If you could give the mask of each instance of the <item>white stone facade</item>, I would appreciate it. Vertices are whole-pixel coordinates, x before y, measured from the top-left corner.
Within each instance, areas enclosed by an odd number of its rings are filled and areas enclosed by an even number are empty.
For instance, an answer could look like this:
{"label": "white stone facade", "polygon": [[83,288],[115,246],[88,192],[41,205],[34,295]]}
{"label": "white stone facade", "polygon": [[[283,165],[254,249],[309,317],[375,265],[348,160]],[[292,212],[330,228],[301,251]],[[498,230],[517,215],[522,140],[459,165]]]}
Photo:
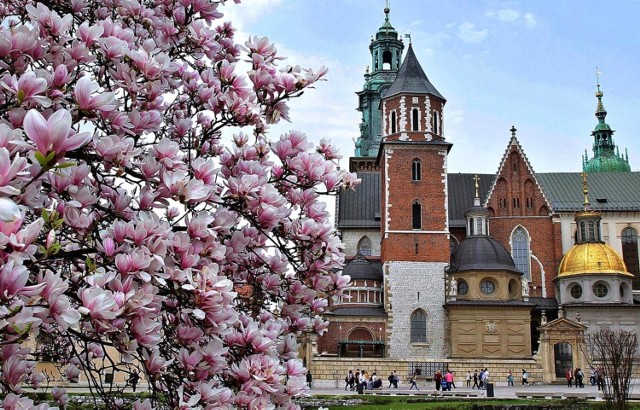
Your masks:
{"label": "white stone facade", "polygon": [[344,253],[348,256],[356,255],[358,249],[358,245],[361,239],[366,236],[371,240],[372,250],[371,256],[380,256],[381,252],[381,236],[379,227],[374,229],[367,229],[349,230],[345,229],[341,231],[342,239],[345,246]]}
{"label": "white stone facade", "polygon": [[[386,262],[384,272],[386,295],[385,308],[388,314],[388,323],[387,336],[389,357],[397,359],[440,359],[447,356],[449,343],[446,339],[448,333],[446,313],[443,307],[445,300],[445,271],[446,263],[428,262]],[[417,309],[421,309],[426,313],[427,323],[427,343],[410,343],[410,315]]]}

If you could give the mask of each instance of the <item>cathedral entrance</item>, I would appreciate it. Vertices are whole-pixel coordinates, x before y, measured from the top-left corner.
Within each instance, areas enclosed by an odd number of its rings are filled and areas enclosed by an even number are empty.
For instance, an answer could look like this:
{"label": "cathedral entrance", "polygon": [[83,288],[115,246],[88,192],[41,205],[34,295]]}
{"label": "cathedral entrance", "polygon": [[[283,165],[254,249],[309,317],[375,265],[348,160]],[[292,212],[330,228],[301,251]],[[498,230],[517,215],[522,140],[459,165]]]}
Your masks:
{"label": "cathedral entrance", "polygon": [[567,369],[571,369],[573,372],[573,365],[572,348],[571,344],[565,342],[561,342],[554,345],[554,351],[555,373],[556,377],[563,378]]}

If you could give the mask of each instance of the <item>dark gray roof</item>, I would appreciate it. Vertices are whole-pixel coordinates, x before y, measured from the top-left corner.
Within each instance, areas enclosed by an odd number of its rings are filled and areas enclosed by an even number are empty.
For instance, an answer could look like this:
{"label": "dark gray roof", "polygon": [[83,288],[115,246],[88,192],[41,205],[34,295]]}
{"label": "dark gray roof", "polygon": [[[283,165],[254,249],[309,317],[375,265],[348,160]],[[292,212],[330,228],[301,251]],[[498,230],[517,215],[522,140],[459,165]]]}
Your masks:
{"label": "dark gray roof", "polygon": [[532,297],[528,298],[535,306],[534,310],[550,310],[548,311],[554,310],[558,308],[558,304],[556,299],[554,298]]}
{"label": "dark gray roof", "polygon": [[479,192],[482,204],[484,202],[492,183],[495,178],[495,174],[463,174],[459,173],[457,174],[448,174],[448,184],[449,190],[448,203],[449,223],[450,227],[466,227],[466,221],[464,215],[469,209],[473,207],[473,199],[475,195],[475,187],[474,176],[478,175],[479,179]]}
{"label": "dark gray roof", "polygon": [[357,173],[362,182],[354,188],[355,190],[348,189],[340,193],[338,197],[338,213],[337,228],[380,228],[380,174],[376,172]]}
{"label": "dark gray roof", "polygon": [[454,301],[450,301],[445,304],[445,306],[489,306],[502,307],[506,306],[513,307],[526,307],[533,308],[534,304],[530,302],[519,300],[510,300],[506,301],[502,300],[458,300]]}
{"label": "dark gray roof", "polygon": [[[587,179],[590,201],[592,209],[607,211],[625,211],[640,210],[640,172],[604,172],[602,173],[589,173]],[[555,212],[576,211],[582,209],[584,198],[582,191],[582,176],[578,173],[536,173],[536,177]]]}
{"label": "dark gray roof", "polygon": [[[589,199],[593,209],[605,211],[640,211],[640,172],[619,173],[615,172],[605,172],[603,173],[590,173],[588,177]],[[358,173],[363,182],[355,189],[342,192],[339,197],[338,228],[379,228],[381,222],[375,217],[380,215],[380,175],[376,173]],[[583,209],[582,176],[577,173],[535,173],[536,177],[554,212],[571,212]],[[475,174],[461,174],[448,174],[449,197],[448,202],[449,224],[452,228],[465,226],[464,214],[473,206],[473,199],[475,190],[473,178]],[[495,178],[495,174],[478,174],[480,195],[483,203]]]}
{"label": "dark gray roof", "polygon": [[455,249],[451,257],[451,263],[447,272],[460,272],[472,270],[505,270],[513,272],[521,273],[515,266],[513,259],[503,245],[490,237],[486,236],[468,236]]}
{"label": "dark gray roof", "polygon": [[386,317],[387,315],[385,312],[383,307],[336,307],[331,313],[337,316],[377,316]]}
{"label": "dark gray roof", "polygon": [[399,94],[407,93],[410,94],[430,94],[444,100],[444,98],[430,82],[419,63],[416,57],[411,44],[409,44],[407,53],[396,78],[383,97],[386,98]]}
{"label": "dark gray roof", "polygon": [[343,275],[349,275],[352,280],[357,279],[374,280],[382,282],[383,278],[382,266],[380,260],[370,260],[358,255],[347,263],[342,272]]}

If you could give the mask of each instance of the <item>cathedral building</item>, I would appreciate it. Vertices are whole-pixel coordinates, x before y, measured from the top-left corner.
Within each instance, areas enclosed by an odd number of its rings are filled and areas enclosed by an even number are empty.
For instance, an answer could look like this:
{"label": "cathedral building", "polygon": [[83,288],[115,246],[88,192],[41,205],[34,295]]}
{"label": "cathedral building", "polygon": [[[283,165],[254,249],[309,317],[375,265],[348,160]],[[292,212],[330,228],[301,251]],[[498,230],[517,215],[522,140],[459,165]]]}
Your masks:
{"label": "cathedral building", "polygon": [[[456,147],[447,141],[444,108],[447,102],[421,67],[411,43],[405,45],[392,25],[386,7],[384,22],[370,41],[371,65],[365,72],[363,89],[357,92],[362,121],[349,167],[362,180],[360,185],[339,195],[336,206],[336,224],[346,248],[347,262],[343,273],[351,276],[352,285],[341,300],[335,301],[328,310],[329,331],[315,341],[315,357],[350,358],[377,358],[381,360],[440,361],[456,368],[456,360],[491,359],[497,367],[500,360],[529,360],[532,366],[538,366],[546,382],[562,377],[567,360],[567,350],[576,352],[582,336],[607,322],[619,327],[640,330],[640,311],[632,290],[640,288],[640,272],[638,260],[638,233],[640,229],[640,173],[630,171],[628,154],[621,155],[613,140],[613,131],[607,123],[599,81],[597,87],[596,126],[593,132],[593,157],[583,156],[583,172],[535,172],[512,126],[503,157],[495,174],[453,174],[448,172],[448,153]],[[594,202],[586,207],[584,175],[588,175],[588,189]],[[562,370],[555,370],[553,355],[563,355]],[[561,329],[570,328],[575,339],[564,341]],[[569,359],[574,364],[585,364],[577,355]],[[538,361],[538,353],[544,353],[546,357]]]}

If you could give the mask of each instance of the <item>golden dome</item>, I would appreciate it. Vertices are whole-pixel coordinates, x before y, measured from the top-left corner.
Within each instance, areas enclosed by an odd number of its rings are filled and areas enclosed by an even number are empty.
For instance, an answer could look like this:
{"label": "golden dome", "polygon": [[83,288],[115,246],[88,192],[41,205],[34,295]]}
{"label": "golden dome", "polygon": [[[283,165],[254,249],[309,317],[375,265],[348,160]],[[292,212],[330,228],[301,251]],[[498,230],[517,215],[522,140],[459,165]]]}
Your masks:
{"label": "golden dome", "polygon": [[581,243],[573,246],[562,259],[558,271],[558,276],[565,276],[585,274],[621,274],[633,277],[627,270],[624,262],[614,249],[607,245],[602,243]]}

